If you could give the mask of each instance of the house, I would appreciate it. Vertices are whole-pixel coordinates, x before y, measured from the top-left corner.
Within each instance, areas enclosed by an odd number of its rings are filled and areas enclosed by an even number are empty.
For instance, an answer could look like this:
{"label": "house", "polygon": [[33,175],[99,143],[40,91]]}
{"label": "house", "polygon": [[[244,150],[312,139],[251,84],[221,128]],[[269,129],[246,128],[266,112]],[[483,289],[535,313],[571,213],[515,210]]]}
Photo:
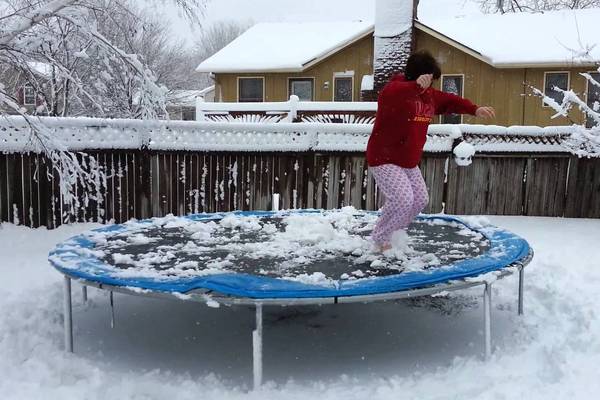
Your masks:
{"label": "house", "polygon": [[[598,80],[600,76],[597,62],[600,58],[600,46],[595,46],[600,9],[551,11],[543,14],[496,14],[456,17],[445,16],[415,20],[413,30],[414,49],[427,49],[442,63],[443,77],[434,84],[439,89],[456,93],[471,99],[478,104],[495,106],[497,113],[494,125],[566,125],[583,122],[583,113],[571,120],[563,117],[553,118],[554,112],[537,97],[531,96],[530,87],[539,88],[559,102],[563,95],[551,89],[555,86],[576,91],[590,106],[600,101],[600,89],[587,84],[581,73],[590,73]],[[360,101],[373,86],[374,61],[376,57],[375,26],[372,22],[359,21],[355,22],[297,23],[258,23],[225,48],[199,65],[197,71],[215,74],[215,101],[228,102],[285,101],[294,93],[302,100],[323,101]],[[480,123],[474,116],[440,116],[438,123]]]}
{"label": "house", "polygon": [[[21,70],[8,69],[0,79],[1,83],[8,87],[12,88],[14,98],[17,104],[20,108],[25,110],[30,114],[47,114],[46,101],[46,95],[45,91],[50,84],[51,86],[52,67],[48,64],[40,62],[32,62],[27,62],[25,67]],[[4,107],[2,111],[12,115],[18,113],[12,108],[8,107]]]}

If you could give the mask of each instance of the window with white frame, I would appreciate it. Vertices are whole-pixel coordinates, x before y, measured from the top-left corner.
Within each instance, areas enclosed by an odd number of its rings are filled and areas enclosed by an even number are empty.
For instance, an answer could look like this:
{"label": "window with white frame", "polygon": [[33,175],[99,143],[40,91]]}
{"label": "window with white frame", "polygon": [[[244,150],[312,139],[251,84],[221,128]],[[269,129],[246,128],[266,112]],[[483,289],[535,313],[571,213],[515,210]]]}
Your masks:
{"label": "window with white frame", "polygon": [[[464,81],[464,75],[442,75],[441,90],[447,93],[451,93],[463,97]],[[462,123],[462,115],[458,114],[446,114],[441,116],[441,124],[458,124]]]}
{"label": "window with white frame", "polygon": [[36,97],[35,88],[30,83],[24,85],[23,90],[23,104],[26,105],[36,105]]}
{"label": "window with white frame", "polygon": [[[600,87],[588,81],[587,86],[587,93],[586,99],[587,105],[595,111],[600,113]],[[593,80],[600,83],[600,72],[592,72],[590,74]],[[593,119],[588,115],[586,122],[586,127],[590,128],[595,125]]]}
{"label": "window with white frame", "polygon": [[289,78],[289,95],[294,95],[298,96],[301,101],[310,101],[314,100],[314,78]]}
{"label": "window with white frame", "polygon": [[238,102],[264,102],[264,77],[254,77],[244,78],[240,77],[238,80]]}
{"label": "window with white frame", "polygon": [[335,76],[334,79],[334,101],[345,102],[349,102],[353,101],[353,76]]}
{"label": "window with white frame", "polygon": [[[544,94],[558,103],[562,103],[564,95],[560,91],[554,90],[557,88],[564,90],[568,90],[569,86],[569,72],[546,72],[544,78]],[[543,103],[544,107],[548,107],[548,104]]]}

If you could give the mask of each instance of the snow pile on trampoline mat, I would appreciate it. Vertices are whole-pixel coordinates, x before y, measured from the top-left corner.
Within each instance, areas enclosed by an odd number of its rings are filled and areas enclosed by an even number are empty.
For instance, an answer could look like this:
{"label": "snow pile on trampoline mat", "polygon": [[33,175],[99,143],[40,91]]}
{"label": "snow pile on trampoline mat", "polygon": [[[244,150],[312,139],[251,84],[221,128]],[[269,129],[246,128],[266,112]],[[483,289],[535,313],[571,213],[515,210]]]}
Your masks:
{"label": "snow pile on trampoline mat", "polygon": [[422,217],[410,226],[408,251],[393,250],[382,255],[374,251],[370,236],[378,215],[348,207],[336,211],[244,212],[221,214],[201,214],[188,217],[169,216],[111,226],[83,234],[64,243],[51,253],[50,260],[55,267],[71,275],[108,284],[138,287],[145,289],[184,292],[199,288],[217,291],[224,294],[241,296],[306,295],[341,295],[348,290],[353,294],[363,286],[368,293],[394,290],[384,278],[409,278],[425,274],[431,279],[433,273],[450,272],[459,263],[490,257],[501,258],[507,255],[504,244],[493,248],[486,232],[493,234],[496,228],[473,229],[458,220],[447,217]]}

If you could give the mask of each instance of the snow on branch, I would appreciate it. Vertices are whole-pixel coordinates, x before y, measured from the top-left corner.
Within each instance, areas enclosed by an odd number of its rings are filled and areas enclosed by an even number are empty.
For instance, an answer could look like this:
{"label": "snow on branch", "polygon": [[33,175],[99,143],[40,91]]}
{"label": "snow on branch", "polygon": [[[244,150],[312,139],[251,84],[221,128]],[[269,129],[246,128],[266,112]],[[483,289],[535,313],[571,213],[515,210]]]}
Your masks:
{"label": "snow on branch", "polygon": [[[135,116],[147,119],[154,119],[166,114],[166,88],[159,84],[149,65],[150,60],[138,56],[135,51],[126,51],[123,46],[131,42],[137,30],[133,24],[138,15],[131,11],[135,5],[127,0],[13,0],[2,3],[0,10],[0,111],[0,119],[8,118],[7,115],[19,115],[26,124],[18,132],[31,150],[45,154],[54,173],[58,174],[64,203],[67,207],[67,214],[73,215],[90,200],[96,199],[105,179],[104,173],[94,158],[71,150],[57,138],[57,132],[32,114],[65,115],[75,102],[83,110],[97,109],[102,111],[112,107],[114,96],[121,96],[121,87],[127,88],[124,98],[128,100],[128,108],[137,110]],[[147,0],[146,4],[169,2],[176,5],[190,18],[198,15],[204,0]],[[19,103],[25,103],[25,87],[33,89],[33,103],[27,108]],[[122,29],[119,43],[104,33]],[[114,18],[118,13],[131,17],[130,25]],[[116,90],[113,82],[117,82],[122,85]]]}
{"label": "snow on branch", "polygon": [[150,69],[141,62],[136,54],[129,54],[116,46],[102,34],[92,27],[86,27],[82,22],[70,17],[65,16],[64,18],[68,20],[75,26],[81,29],[84,34],[88,36],[98,46],[103,48],[120,59],[123,64],[133,70],[137,79],[139,79],[140,87],[137,100],[141,110],[141,119],[152,119],[160,117],[158,113],[167,114],[166,107],[166,95],[169,90],[165,87],[159,86],[156,82],[156,78]]}
{"label": "snow on branch", "polygon": [[[568,118],[573,124],[573,129],[570,135],[561,143],[574,154],[580,157],[600,157],[600,105],[597,100],[592,106],[586,102],[576,93],[572,90],[565,90],[555,86],[553,90],[562,94],[562,100],[560,103],[533,86],[529,85],[533,95],[541,98],[544,103],[552,108],[556,113],[551,118],[563,117]],[[574,108],[582,112],[592,124],[594,126],[587,128],[582,124],[576,124],[570,116]],[[588,81],[588,85],[600,88],[600,83],[587,73],[580,73]]]}
{"label": "snow on branch", "polygon": [[480,4],[482,11],[489,13],[497,12],[501,13],[514,12],[512,13],[523,12],[541,12],[564,9],[583,9],[596,7],[600,7],[600,0],[477,0]]}
{"label": "snow on branch", "polygon": [[[48,174],[56,173],[59,177],[58,181],[63,204],[66,208],[66,213],[63,217],[75,216],[80,209],[87,206],[90,200],[101,202],[102,199],[100,195],[105,181],[105,173],[94,158],[84,153],[70,151],[61,141],[57,140],[52,130],[42,122],[40,118],[27,115],[13,100],[9,98],[0,90],[0,101],[12,107],[15,112],[22,117],[29,134],[27,149],[37,153],[43,153],[49,161],[51,168]],[[78,189],[82,190],[82,196],[77,195]],[[9,116],[0,116],[8,122]]]}
{"label": "snow on branch", "polygon": [[16,39],[19,35],[32,28],[44,20],[54,16],[61,10],[72,5],[76,4],[79,0],[55,0],[30,11],[29,11],[22,15],[15,14],[17,22],[12,25],[5,26],[0,34],[0,48],[7,45],[12,41]]}

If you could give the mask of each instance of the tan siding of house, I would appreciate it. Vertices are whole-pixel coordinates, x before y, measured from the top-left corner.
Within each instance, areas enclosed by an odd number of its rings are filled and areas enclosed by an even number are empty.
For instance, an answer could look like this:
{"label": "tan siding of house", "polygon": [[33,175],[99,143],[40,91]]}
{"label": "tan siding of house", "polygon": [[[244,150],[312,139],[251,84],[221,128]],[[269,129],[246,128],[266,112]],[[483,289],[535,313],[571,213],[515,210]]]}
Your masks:
{"label": "tan siding of house", "polygon": [[[237,102],[237,77],[261,76],[265,78],[265,101],[285,101],[289,100],[288,87],[288,79],[301,77],[314,78],[314,101],[333,101],[333,79],[336,72],[354,71],[354,100],[358,101],[360,97],[360,89],[362,77],[373,73],[373,37],[369,36],[360,40],[301,73],[275,73],[261,74],[257,73],[239,74],[216,74],[215,80],[222,93],[222,102]],[[328,82],[327,88],[324,86]]]}
{"label": "tan siding of house", "polygon": [[[520,124],[522,119],[523,101],[523,78],[524,70],[520,69],[501,70],[496,69],[472,56],[456,49],[443,41],[417,30],[417,50],[429,50],[440,62],[443,74],[464,74],[464,96],[479,105],[490,105],[496,109],[497,115],[495,121],[487,121],[471,116],[464,116],[463,123],[490,123],[504,125]],[[435,88],[440,89],[441,80],[434,83]]]}
{"label": "tan siding of house", "polygon": [[[481,123],[503,125],[568,125],[572,123],[569,119],[563,117],[551,119],[553,113],[550,108],[541,106],[541,99],[531,96],[531,91],[526,87],[525,82],[542,90],[544,86],[544,72],[559,71],[569,71],[571,88],[583,95],[586,89],[585,79],[578,74],[589,70],[578,68],[514,68],[498,69],[424,32],[417,30],[417,50],[427,49],[441,62],[443,75],[464,74],[464,96],[479,105],[491,105],[497,110],[497,118],[491,121],[470,116],[464,116],[463,123]],[[288,89],[288,78],[307,77],[315,79],[314,94],[316,101],[333,101],[333,81],[335,72],[354,71],[354,101],[360,100],[360,84],[363,76],[372,74],[373,52],[373,37],[369,35],[326,59],[302,73],[240,74],[216,74],[217,92],[222,94],[221,101],[232,102],[237,101],[237,77],[242,76],[263,76],[265,80],[265,101],[285,101],[289,98]],[[573,122],[580,123],[584,120],[582,113],[572,112]],[[437,81],[433,85],[439,89],[442,81]]]}
{"label": "tan siding of house", "polygon": [[[464,116],[464,123],[488,123],[500,125],[537,125],[541,126],[558,125],[568,125],[572,123],[569,119],[562,117],[551,119],[554,114],[549,107],[542,107],[542,102],[540,98],[531,96],[531,91],[524,82],[543,91],[544,85],[544,73],[555,71],[570,71],[570,86],[576,93],[585,94],[585,79],[578,74],[588,70],[579,68],[521,68],[499,69],[455,48],[440,40],[417,30],[417,50],[428,50],[441,62],[443,74],[464,74],[465,78],[464,87],[464,96],[479,105],[489,105],[495,107],[498,117],[492,121],[486,121],[470,116]],[[582,113],[572,112],[573,122],[582,123],[584,119]],[[435,85],[439,90],[441,82],[437,81]]]}

